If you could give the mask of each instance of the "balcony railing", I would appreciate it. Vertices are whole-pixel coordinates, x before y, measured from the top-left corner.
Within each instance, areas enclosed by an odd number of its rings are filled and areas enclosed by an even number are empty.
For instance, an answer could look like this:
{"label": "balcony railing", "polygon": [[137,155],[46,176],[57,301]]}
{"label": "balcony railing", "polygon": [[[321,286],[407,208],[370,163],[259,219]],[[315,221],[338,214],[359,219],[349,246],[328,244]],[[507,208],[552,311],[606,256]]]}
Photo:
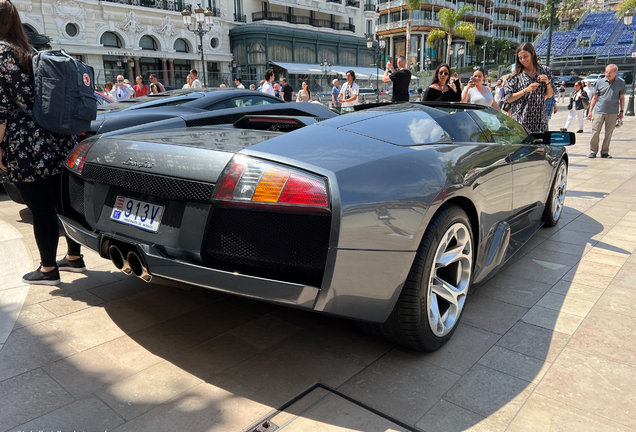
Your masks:
{"label": "balcony railing", "polygon": [[513,20],[503,19],[496,19],[493,21],[493,25],[504,26],[517,27],[521,27],[521,23]]}
{"label": "balcony railing", "polygon": [[536,19],[540,18],[540,14],[535,12],[532,12],[524,11],[522,17],[523,18],[536,18]]}
{"label": "balcony railing", "polygon": [[325,0],[329,3],[333,3],[342,4],[342,0]]}
{"label": "balcony railing", "polygon": [[360,8],[360,1],[356,0],[346,0],[346,4],[344,4],[348,7],[351,7]]}
{"label": "balcony railing", "polygon": [[287,22],[291,24],[302,24],[325,28],[331,28],[335,30],[342,30],[354,32],[355,28],[354,24],[333,22],[329,20],[321,19],[313,19],[307,16],[296,16],[281,12],[262,11],[252,13],[252,21],[254,22],[262,20]]}
{"label": "balcony railing", "polygon": [[495,9],[501,9],[503,8],[515,10],[522,12],[523,10],[522,6],[515,4],[510,3],[506,1],[495,1],[494,6]]}
{"label": "balcony railing", "polygon": [[492,15],[483,11],[479,11],[475,10],[466,13],[466,16],[474,16],[487,19],[488,20],[493,20]]}
{"label": "balcony railing", "polygon": [[183,11],[186,5],[184,1],[179,0],[175,1],[161,0],[103,0],[108,2],[128,5],[133,6],[138,6],[171,11]]}
{"label": "balcony railing", "polygon": [[234,13],[234,21],[237,22],[245,23],[247,22],[247,18],[246,15],[245,15]]}
{"label": "balcony railing", "polygon": [[373,13],[376,9],[376,5],[374,4],[369,3],[365,3],[364,7],[364,11],[366,12],[369,11],[373,11]]}

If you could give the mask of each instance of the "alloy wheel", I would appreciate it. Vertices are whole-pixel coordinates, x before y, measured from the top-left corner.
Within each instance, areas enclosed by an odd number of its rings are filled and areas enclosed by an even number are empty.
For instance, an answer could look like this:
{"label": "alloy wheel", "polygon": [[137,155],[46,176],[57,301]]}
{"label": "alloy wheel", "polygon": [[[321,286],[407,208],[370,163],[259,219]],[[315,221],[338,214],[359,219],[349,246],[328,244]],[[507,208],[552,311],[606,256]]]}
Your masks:
{"label": "alloy wheel", "polygon": [[552,217],[554,221],[558,221],[561,215],[563,209],[565,198],[566,193],[567,177],[566,164],[561,164],[558,169],[557,176],[554,183],[552,196],[553,198],[552,213],[553,211]]}

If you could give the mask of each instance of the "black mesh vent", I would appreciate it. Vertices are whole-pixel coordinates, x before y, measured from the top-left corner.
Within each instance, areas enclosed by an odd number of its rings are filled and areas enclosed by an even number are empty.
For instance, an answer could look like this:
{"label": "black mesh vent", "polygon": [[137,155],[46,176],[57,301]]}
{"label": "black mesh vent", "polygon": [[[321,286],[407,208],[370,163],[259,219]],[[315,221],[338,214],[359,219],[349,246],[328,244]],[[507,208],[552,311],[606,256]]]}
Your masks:
{"label": "black mesh vent", "polygon": [[112,185],[122,189],[142,193],[147,195],[172,199],[199,202],[210,202],[214,184],[174,178],[128,170],[90,164],[86,164],[83,171],[83,175],[86,180]]}
{"label": "black mesh vent", "polygon": [[71,174],[69,177],[69,199],[71,208],[72,208],[83,217],[85,217],[84,198],[84,181],[76,176]]}
{"label": "black mesh vent", "polygon": [[287,108],[283,109],[278,109],[262,111],[253,111],[234,114],[221,115],[189,120],[186,121],[186,126],[190,127],[199,126],[204,126],[224,124],[232,124],[246,115],[275,115],[298,116],[307,116],[309,113],[293,108]]}
{"label": "black mesh vent", "polygon": [[[329,243],[331,215],[274,213],[245,211],[215,208],[211,216],[203,255],[209,265],[228,270],[237,270],[249,274],[319,286],[324,272]],[[276,271],[269,276],[262,271]]]}

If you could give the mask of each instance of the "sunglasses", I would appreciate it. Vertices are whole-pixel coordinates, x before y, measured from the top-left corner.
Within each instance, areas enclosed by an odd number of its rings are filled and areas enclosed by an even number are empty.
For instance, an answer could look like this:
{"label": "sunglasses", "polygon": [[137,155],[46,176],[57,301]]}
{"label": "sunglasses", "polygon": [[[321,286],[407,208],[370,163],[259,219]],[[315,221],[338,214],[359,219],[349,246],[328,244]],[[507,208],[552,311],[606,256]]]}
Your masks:
{"label": "sunglasses", "polygon": [[124,82],[124,80],[117,80],[117,82]]}
{"label": "sunglasses", "polygon": [[449,75],[449,72],[441,71],[440,70],[439,75]]}

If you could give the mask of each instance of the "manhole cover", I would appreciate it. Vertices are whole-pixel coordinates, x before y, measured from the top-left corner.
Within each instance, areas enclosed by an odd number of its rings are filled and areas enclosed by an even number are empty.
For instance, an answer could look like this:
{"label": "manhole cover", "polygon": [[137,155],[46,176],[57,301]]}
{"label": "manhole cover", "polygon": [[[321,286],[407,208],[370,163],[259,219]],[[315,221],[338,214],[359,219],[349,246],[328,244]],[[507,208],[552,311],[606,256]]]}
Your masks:
{"label": "manhole cover", "polygon": [[418,432],[417,428],[405,424],[358,402],[347,396],[325,386],[317,384],[289,402],[275,412],[246,429],[245,432],[304,432],[308,431],[333,432],[353,431],[376,432]]}

